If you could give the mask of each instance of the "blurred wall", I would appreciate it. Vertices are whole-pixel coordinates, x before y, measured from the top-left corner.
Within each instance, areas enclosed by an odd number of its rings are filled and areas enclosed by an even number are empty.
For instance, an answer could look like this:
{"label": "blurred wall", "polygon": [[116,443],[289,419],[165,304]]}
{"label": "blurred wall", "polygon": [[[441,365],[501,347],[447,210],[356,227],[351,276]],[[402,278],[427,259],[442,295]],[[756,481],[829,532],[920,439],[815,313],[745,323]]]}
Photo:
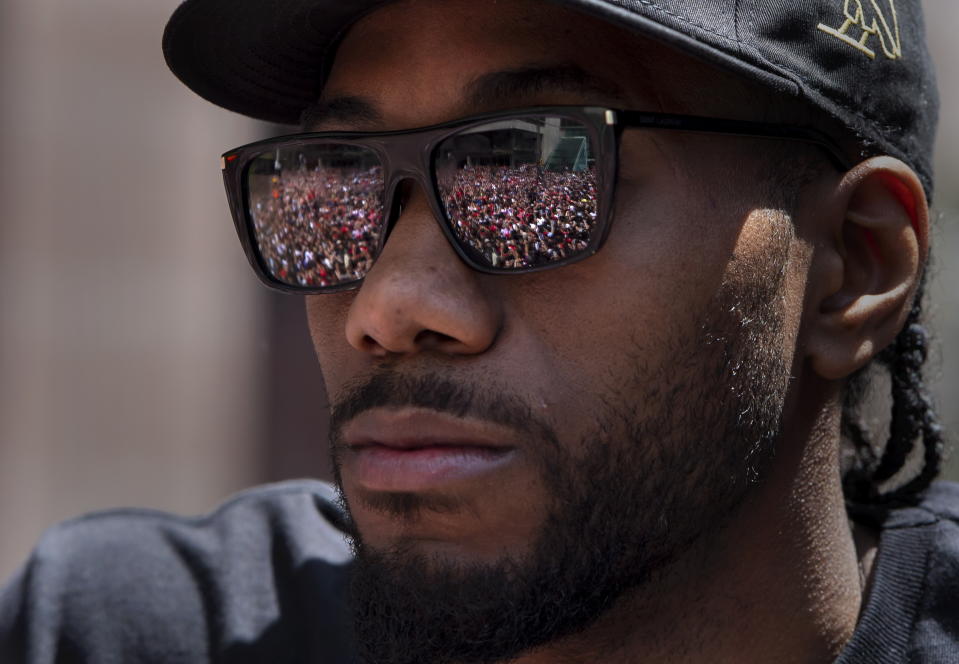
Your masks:
{"label": "blurred wall", "polygon": [[258,385],[262,367],[256,347],[264,341],[263,293],[245,265],[226,206],[219,170],[219,153],[256,137],[264,130],[248,120],[219,110],[192,95],[165,69],[159,35],[177,0],[130,1],[126,0],[18,0],[2,2],[0,28],[0,137],[0,431],[0,576],[5,578],[46,525],[78,513],[115,505],[142,505],[190,513],[210,509],[231,492],[259,480],[262,411]]}
{"label": "blurred wall", "polygon": [[959,26],[959,3],[954,0],[924,0],[930,46],[937,68],[941,98],[940,124],[936,150],[936,190],[934,204],[938,216],[932,233],[933,261],[929,313],[933,331],[936,335],[936,348],[930,359],[930,381],[947,433],[950,451],[943,475],[950,479],[959,480],[959,454],[955,448],[959,440],[959,42],[955,39]]}
{"label": "blurred wall", "polygon": [[[187,513],[207,511],[236,489],[261,481],[325,472],[325,402],[298,298],[269,295],[256,283],[239,248],[225,204],[218,166],[219,153],[274,130],[211,106],[180,85],[163,65],[159,42],[162,28],[178,0],[134,2],[127,0],[7,0],[0,4],[0,132],[4,150],[0,165],[0,524],[0,580],[10,574],[46,525],[85,511],[119,505],[140,505]],[[933,236],[939,264],[932,285],[932,312],[941,343],[934,361],[936,394],[948,429],[959,431],[959,290],[959,92],[958,3],[953,0],[925,0],[931,45],[939,66],[944,111],[938,151],[938,207],[943,217]],[[954,460],[947,474],[959,479],[959,464]]]}

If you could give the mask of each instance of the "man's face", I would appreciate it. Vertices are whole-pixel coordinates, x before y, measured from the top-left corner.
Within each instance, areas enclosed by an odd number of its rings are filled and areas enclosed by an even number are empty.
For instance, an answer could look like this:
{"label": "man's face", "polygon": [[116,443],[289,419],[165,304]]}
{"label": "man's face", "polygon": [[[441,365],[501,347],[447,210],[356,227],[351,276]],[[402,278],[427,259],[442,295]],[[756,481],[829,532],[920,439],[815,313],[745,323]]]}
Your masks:
{"label": "man's face", "polygon": [[[585,627],[625,593],[638,593],[682,559],[689,547],[728,524],[763,469],[781,425],[802,297],[789,220],[762,177],[762,141],[626,130],[620,144],[620,167],[612,229],[600,253],[573,265],[528,275],[487,275],[473,271],[459,259],[432,216],[423,191],[411,186],[386,247],[359,290],[307,298],[310,329],[334,409],[332,440],[336,473],[350,517],[358,556],[355,592],[359,640],[381,645],[366,656],[377,661],[485,661],[518,653]],[[740,100],[747,88],[686,58],[591,19],[537,2],[477,3],[456,1],[399,3],[374,12],[350,30],[340,47],[323,97],[330,114],[311,129],[391,130],[417,127],[489,111],[540,105],[596,105],[757,119]],[[497,94],[475,95],[477,82],[498,74]],[[377,441],[428,446],[431,450],[381,449]],[[437,637],[434,619],[442,619],[447,638]]]}

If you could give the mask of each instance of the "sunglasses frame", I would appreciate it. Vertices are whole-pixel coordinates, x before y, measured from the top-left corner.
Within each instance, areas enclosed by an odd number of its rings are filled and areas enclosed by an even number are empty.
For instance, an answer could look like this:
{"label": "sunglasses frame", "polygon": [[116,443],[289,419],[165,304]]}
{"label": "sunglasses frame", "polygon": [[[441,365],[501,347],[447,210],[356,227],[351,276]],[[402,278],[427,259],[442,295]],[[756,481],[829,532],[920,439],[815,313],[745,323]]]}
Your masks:
{"label": "sunglasses frame", "polygon": [[[488,113],[417,129],[380,132],[315,132],[286,135],[255,142],[228,151],[221,156],[221,168],[227,195],[237,233],[247,258],[258,277],[271,288],[290,293],[329,293],[359,288],[364,278],[328,286],[301,286],[280,281],[271,275],[257,246],[253,222],[248,203],[247,169],[254,159],[265,152],[320,143],[340,143],[368,148],[380,159],[384,175],[383,208],[387,226],[373,255],[378,257],[399,217],[396,193],[400,184],[407,179],[417,182],[426,193],[433,214],[447,240],[464,263],[480,272],[490,274],[526,274],[568,265],[592,256],[602,247],[611,226],[618,166],[618,143],[622,131],[628,128],[640,128],[718,134],[802,142],[822,148],[834,166],[844,173],[852,166],[836,142],[818,130],[808,127],[588,106],[547,106]],[[594,148],[596,181],[599,199],[596,221],[588,246],[574,255],[544,264],[525,268],[496,268],[479,263],[468,254],[456,236],[442,203],[435,170],[437,149],[443,141],[468,129],[500,120],[509,120],[533,117],[551,116],[578,122],[589,132],[590,144]]]}

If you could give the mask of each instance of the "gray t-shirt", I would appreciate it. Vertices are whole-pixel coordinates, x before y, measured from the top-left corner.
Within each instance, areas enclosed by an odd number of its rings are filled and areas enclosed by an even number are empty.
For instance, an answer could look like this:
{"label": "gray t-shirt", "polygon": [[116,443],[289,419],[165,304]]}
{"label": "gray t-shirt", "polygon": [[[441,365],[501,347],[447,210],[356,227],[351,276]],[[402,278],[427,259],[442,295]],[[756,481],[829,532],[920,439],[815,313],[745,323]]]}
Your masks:
{"label": "gray t-shirt", "polygon": [[[72,520],[48,530],[24,567],[0,593],[0,663],[71,664],[191,663],[245,664],[344,663],[353,661],[346,603],[350,550],[339,527],[332,489],[322,482],[303,480],[256,488],[237,495],[208,517],[184,518],[146,510],[116,510]],[[882,529],[872,588],[854,637],[838,660],[840,664],[915,662],[959,662],[959,485],[938,482],[918,507],[855,515]]]}

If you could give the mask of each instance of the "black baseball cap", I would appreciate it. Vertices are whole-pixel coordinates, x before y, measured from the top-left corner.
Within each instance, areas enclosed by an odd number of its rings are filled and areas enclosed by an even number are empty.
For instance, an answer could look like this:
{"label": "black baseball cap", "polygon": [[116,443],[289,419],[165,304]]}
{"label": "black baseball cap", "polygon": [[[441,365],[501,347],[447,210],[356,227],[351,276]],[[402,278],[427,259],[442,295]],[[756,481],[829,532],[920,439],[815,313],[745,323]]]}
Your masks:
{"label": "black baseball cap", "polygon": [[[932,152],[938,115],[938,96],[919,0],[550,0],[660,41],[825,111],[850,129],[863,147],[863,155],[890,153],[915,168],[930,194],[932,187]],[[338,42],[353,23],[390,0],[185,0],[172,15],[163,37],[163,50],[169,67],[179,79],[200,96],[223,107],[254,118],[282,124],[298,124],[303,111],[320,97]]]}

